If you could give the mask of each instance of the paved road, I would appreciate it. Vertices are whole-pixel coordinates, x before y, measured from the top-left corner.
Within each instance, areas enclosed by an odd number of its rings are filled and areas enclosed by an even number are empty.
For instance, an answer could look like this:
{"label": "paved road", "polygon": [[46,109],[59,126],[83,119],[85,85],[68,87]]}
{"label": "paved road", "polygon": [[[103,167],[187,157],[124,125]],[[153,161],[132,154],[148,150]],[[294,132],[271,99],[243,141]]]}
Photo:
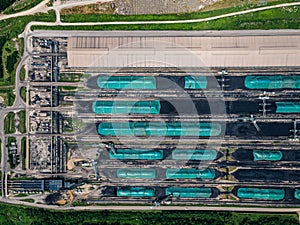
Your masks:
{"label": "paved road", "polygon": [[92,4],[96,3],[105,2],[111,2],[111,0],[83,0],[81,1],[76,1],[61,3],[60,2],[54,3],[53,8],[53,9],[58,10],[60,10],[66,8],[71,8],[76,6]]}
{"label": "paved road", "polygon": [[28,58],[28,55],[26,51],[24,51],[23,56],[16,70],[15,79],[15,94],[16,96],[15,101],[13,107],[14,108],[24,108],[25,110],[25,104],[20,95],[20,73],[23,66]]}
{"label": "paved road", "polygon": [[83,30],[68,30],[67,32],[63,32],[59,30],[36,30],[30,33],[30,36],[34,35],[41,37],[53,37],[51,36],[60,37],[68,37],[77,36],[92,37],[97,36],[110,37],[131,36],[129,37],[140,36],[153,36],[157,37],[172,36],[180,37],[189,36],[189,37],[194,36],[212,37],[221,36],[227,37],[246,36],[287,36],[300,35],[300,29],[294,29],[292,30],[234,30],[216,31],[212,30],[204,31],[160,31],[119,31],[121,30],[113,31],[105,31],[99,30],[101,31]]}

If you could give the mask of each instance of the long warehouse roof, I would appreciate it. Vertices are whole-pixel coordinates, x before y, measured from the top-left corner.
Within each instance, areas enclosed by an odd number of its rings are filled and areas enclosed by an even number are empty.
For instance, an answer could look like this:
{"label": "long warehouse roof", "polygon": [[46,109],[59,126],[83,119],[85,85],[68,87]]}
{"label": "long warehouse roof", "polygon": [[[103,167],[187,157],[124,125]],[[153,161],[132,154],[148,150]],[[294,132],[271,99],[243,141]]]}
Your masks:
{"label": "long warehouse roof", "polygon": [[126,36],[73,36],[68,38],[68,65],[71,67],[138,67],[142,66],[162,67],[166,66],[185,67],[244,67],[267,66],[299,66],[300,50],[300,35],[289,35],[275,36],[265,35],[231,36],[176,36],[176,31],[167,36],[160,36],[155,33],[151,36],[147,36],[144,34],[126,32]]}

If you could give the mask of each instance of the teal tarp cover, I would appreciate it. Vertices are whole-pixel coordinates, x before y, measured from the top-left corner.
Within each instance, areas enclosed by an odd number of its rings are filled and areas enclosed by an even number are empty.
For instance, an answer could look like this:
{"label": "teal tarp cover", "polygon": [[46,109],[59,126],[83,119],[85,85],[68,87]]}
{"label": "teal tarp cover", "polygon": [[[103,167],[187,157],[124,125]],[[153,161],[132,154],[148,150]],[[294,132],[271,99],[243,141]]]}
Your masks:
{"label": "teal tarp cover", "polygon": [[269,189],[251,188],[239,188],[237,194],[239,198],[259,199],[266,200],[281,200],[284,198],[285,194],[285,193],[284,189]]}
{"label": "teal tarp cover", "polygon": [[117,190],[117,196],[122,197],[153,197],[155,193],[154,189],[152,188],[140,187],[136,187],[120,188],[120,186]]}
{"label": "teal tarp cover", "polygon": [[99,76],[97,80],[97,84],[99,88],[106,89],[156,89],[156,81],[155,77],[147,76]]}
{"label": "teal tarp cover", "polygon": [[185,79],[185,89],[206,89],[207,87],[207,78],[204,76],[186,76]]}
{"label": "teal tarp cover", "polygon": [[188,188],[174,187],[173,187],[166,188],[165,193],[167,195],[173,194],[173,197],[182,198],[210,198],[212,194],[212,189],[210,188]]}
{"label": "teal tarp cover", "polygon": [[125,122],[127,123],[121,122],[101,122],[98,127],[98,132],[100,135],[111,136],[208,136],[217,136],[221,134],[221,125],[217,123],[191,123],[169,122],[164,123],[162,122]]}
{"label": "teal tarp cover", "polygon": [[155,100],[153,101],[97,101],[93,103],[93,111],[97,114],[159,114],[160,112],[161,105],[159,100]]}
{"label": "teal tarp cover", "polygon": [[112,150],[110,150],[109,154],[111,159],[127,159],[146,160],[158,160],[163,158],[163,150],[145,150],[127,149],[118,149],[114,151]]}
{"label": "teal tarp cover", "polygon": [[282,155],[281,151],[275,150],[253,150],[253,153],[254,161],[260,161],[258,160],[264,161],[262,160],[269,161],[275,161],[280,160],[282,159]]}
{"label": "teal tarp cover", "polygon": [[300,113],[300,102],[276,102],[276,107],[277,105],[276,112],[277,113]]}
{"label": "teal tarp cover", "polygon": [[245,87],[249,89],[300,89],[300,76],[247,76],[245,79]]}
{"label": "teal tarp cover", "polygon": [[196,169],[192,168],[192,169],[183,168],[181,169],[167,169],[166,172],[166,178],[169,179],[214,179],[216,175],[215,170],[213,169]]}
{"label": "teal tarp cover", "polygon": [[199,149],[193,150],[181,150],[177,149],[172,151],[172,158],[176,160],[215,160],[217,156],[217,151],[215,150],[197,150]]}
{"label": "teal tarp cover", "polygon": [[155,169],[151,169],[137,168],[123,168],[117,170],[117,176],[118,178],[135,179],[153,179],[156,177],[156,173]]}

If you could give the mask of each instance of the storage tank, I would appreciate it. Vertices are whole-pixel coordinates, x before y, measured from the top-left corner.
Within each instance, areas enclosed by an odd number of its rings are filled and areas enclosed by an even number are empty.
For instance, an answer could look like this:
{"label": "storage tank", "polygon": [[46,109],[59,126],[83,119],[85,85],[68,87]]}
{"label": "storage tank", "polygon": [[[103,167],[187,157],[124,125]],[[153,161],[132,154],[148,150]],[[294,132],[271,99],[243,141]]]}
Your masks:
{"label": "storage tank", "polygon": [[156,81],[155,77],[151,76],[99,76],[97,80],[97,84],[99,88],[106,89],[156,89]]}
{"label": "storage tank", "polygon": [[153,188],[141,187],[118,187],[117,192],[117,196],[122,197],[153,197],[155,193],[155,192]]}
{"label": "storage tank", "polygon": [[204,76],[185,76],[185,87],[183,88],[188,89],[206,89],[207,87],[207,78]]}
{"label": "storage tank", "polygon": [[300,76],[247,76],[245,79],[245,87],[249,89],[300,89]]}
{"label": "storage tank", "polygon": [[172,153],[172,159],[179,160],[215,160],[217,157],[217,153],[219,153],[215,150],[173,150]]}
{"label": "storage tank", "polygon": [[271,189],[253,188],[239,188],[237,192],[237,196],[240,198],[254,199],[269,200],[280,200],[284,199],[285,195],[285,193],[284,189]]}
{"label": "storage tank", "polygon": [[173,187],[166,188],[165,193],[167,195],[173,194],[173,197],[182,198],[210,198],[212,194],[212,189],[210,188],[188,188],[174,187]]}
{"label": "storage tank", "polygon": [[169,179],[214,179],[216,175],[216,173],[214,169],[196,169],[192,168],[190,169],[185,168],[181,169],[167,169],[166,172],[166,178]]}
{"label": "storage tank", "polygon": [[277,150],[253,150],[254,161],[276,161],[281,160],[283,155],[282,155],[281,151]]}
{"label": "storage tank", "polygon": [[133,160],[131,159],[142,160],[156,160],[163,159],[163,150],[146,150],[128,149],[118,149],[114,151],[112,150],[109,151],[109,155],[111,159],[128,159]]}
{"label": "storage tank", "polygon": [[217,123],[201,123],[197,124],[193,123],[165,122],[167,123],[159,122],[125,122],[127,123],[121,122],[101,122],[98,127],[98,134],[106,136],[172,136],[217,136],[221,134],[221,125]]}
{"label": "storage tank", "polygon": [[118,178],[133,179],[154,179],[156,176],[156,171],[155,169],[151,169],[135,168],[130,169],[128,168],[117,169],[117,176]]}
{"label": "storage tank", "polygon": [[152,101],[99,101],[93,102],[93,112],[97,114],[150,114],[159,114],[160,112],[161,105],[159,100],[156,100]]}

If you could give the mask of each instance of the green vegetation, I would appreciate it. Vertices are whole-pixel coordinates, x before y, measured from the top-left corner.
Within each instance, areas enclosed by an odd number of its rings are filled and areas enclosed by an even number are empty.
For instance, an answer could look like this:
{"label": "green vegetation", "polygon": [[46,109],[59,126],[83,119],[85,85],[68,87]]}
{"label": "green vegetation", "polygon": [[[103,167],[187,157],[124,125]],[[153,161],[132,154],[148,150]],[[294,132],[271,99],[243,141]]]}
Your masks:
{"label": "green vegetation", "polygon": [[53,1],[55,0],[50,0],[48,4],[47,5],[48,7],[52,7],[53,5]]}
{"label": "green vegetation", "polygon": [[23,101],[26,102],[26,87],[21,87],[20,90],[20,95]]}
{"label": "green vegetation", "polygon": [[108,25],[86,26],[51,26],[53,27],[35,26],[31,28],[34,29],[64,30],[221,30],[264,29],[298,29],[300,21],[300,11],[298,6],[294,6],[292,7],[288,7],[273,9],[262,11],[241,15],[214,20],[205,22],[189,23],[163,24],[145,24],[137,25],[139,24],[129,25]]}
{"label": "green vegetation", "polygon": [[63,92],[64,90],[67,91],[76,91],[77,89],[77,87],[69,86],[63,86],[62,89]]}
{"label": "green vegetation", "polygon": [[0,30],[2,35],[6,37],[7,41],[13,38],[16,38],[24,29],[29,22],[34,21],[54,22],[55,22],[55,13],[52,9],[47,13],[38,13],[33,15],[27,16],[23,16],[15,18],[8,19],[1,21],[0,26]]}
{"label": "green vegetation", "polygon": [[36,202],[35,201],[34,199],[29,198],[27,199],[20,199],[20,201],[32,203]]}
{"label": "green vegetation", "polygon": [[18,12],[27,10],[39,4],[42,0],[18,0],[13,4],[5,9],[3,12],[5,14],[11,14],[16,13]]}
{"label": "green vegetation", "polygon": [[59,82],[79,82],[82,77],[85,74],[75,73],[61,73],[59,76]]}
{"label": "green vegetation", "polygon": [[[158,20],[162,21],[171,20],[181,20],[198,19],[211,17],[229,13],[250,9],[254,8],[258,8],[259,4],[247,4],[242,5],[238,5],[235,7],[222,8],[220,9],[202,12],[203,11],[197,12],[188,13],[174,14],[168,14],[158,15],[154,14],[140,15],[129,15],[107,14],[73,14],[61,15],[61,22],[98,22],[121,21],[153,21]],[[294,2],[297,0],[284,0],[271,2],[265,5],[273,5],[288,2]]]}
{"label": "green vegetation", "polygon": [[[10,154],[9,150],[7,147],[8,151],[8,161],[12,170],[13,169],[17,166],[13,163],[13,158],[12,154]],[[8,137],[7,146],[8,147],[12,145],[10,144],[14,142],[15,144],[16,142],[16,138],[14,137]]]}
{"label": "green vegetation", "polygon": [[17,61],[18,51],[14,51],[13,53],[7,56],[6,64],[6,68],[8,72],[8,73],[12,73],[14,69],[15,64]]}
{"label": "green vegetation", "polygon": [[20,72],[20,80],[23,81],[25,80],[26,72],[26,71],[24,67],[25,66],[23,66]]}
{"label": "green vegetation", "polygon": [[66,117],[64,118],[64,122],[63,131],[66,132],[71,132],[81,130],[83,129],[85,125],[83,121],[82,120],[77,118]]}
{"label": "green vegetation", "polygon": [[4,120],[4,130],[6,134],[10,134],[15,133],[16,129],[15,128],[15,114],[13,112],[9,112],[6,116]]}
{"label": "green vegetation", "polygon": [[7,104],[8,106],[12,106],[15,100],[15,98],[14,89],[12,88],[10,88],[7,93]]}
{"label": "green vegetation", "polygon": [[23,51],[23,44],[21,40],[13,39],[15,40],[7,40],[2,50],[2,57],[4,69],[4,77],[8,84],[14,84],[15,80],[15,70],[17,66],[17,63]]}
{"label": "green vegetation", "polygon": [[73,123],[72,118],[68,117],[66,118],[64,118],[63,132],[73,132]]}
{"label": "green vegetation", "polygon": [[[22,32],[26,26],[30,21],[42,21],[51,22],[55,21],[55,13],[52,9],[48,14],[44,13],[39,13],[34,15],[8,19],[1,21],[0,26],[0,75],[0,96],[4,98],[5,103],[9,106],[13,105],[15,98],[14,90],[15,80],[15,72],[16,68],[20,61],[23,53],[23,48],[24,44],[22,39],[17,39],[18,34]],[[21,70],[20,79],[24,78],[24,71]]]}
{"label": "green vegetation", "polygon": [[27,158],[26,151],[26,137],[23,137],[21,140],[21,147],[22,163],[22,170],[26,170],[26,156]]}
{"label": "green vegetation", "polygon": [[[2,153],[2,140],[0,138],[0,161],[1,163]],[[0,179],[2,177],[2,173],[1,175]]]}
{"label": "green vegetation", "polygon": [[14,224],[26,225],[29,224],[49,224],[53,225],[60,224],[85,224],[116,225],[155,224],[165,225],[180,224],[184,224],[189,225],[193,224],[212,225],[218,224],[229,225],[239,224],[248,225],[266,224],[271,225],[298,225],[297,214],[283,214],[279,215],[271,214],[250,214],[242,213],[220,212],[181,211],[110,211],[54,211],[37,208],[10,205],[2,203],[0,205],[0,223],[9,225]]}
{"label": "green vegetation", "polygon": [[15,197],[27,197],[29,195],[27,194],[21,193],[14,196]]}
{"label": "green vegetation", "polygon": [[[0,56],[2,56],[2,49],[5,44],[6,40],[6,38],[2,36],[0,36]],[[0,57],[0,82],[2,78],[3,80],[4,75],[3,70],[2,57]]]}
{"label": "green vegetation", "polygon": [[26,114],[25,110],[22,110],[18,112],[19,121],[19,125],[18,127],[20,132],[22,133],[26,133]]}
{"label": "green vegetation", "polygon": [[71,120],[71,124],[73,128],[74,131],[76,131],[80,130],[84,128],[84,122],[80,119],[76,118],[72,118]]}
{"label": "green vegetation", "polygon": [[12,178],[11,176],[10,180],[32,180],[36,179],[36,178],[28,176],[20,176],[18,177],[14,177]]}
{"label": "green vegetation", "polygon": [[4,10],[15,2],[17,0],[1,0],[0,3],[0,11],[2,14],[3,9]]}
{"label": "green vegetation", "polygon": [[17,47],[20,48],[21,42],[20,40],[11,41],[7,41],[6,38],[0,37],[0,51],[2,58],[1,56],[0,65],[0,94],[4,99],[5,103],[9,106],[12,106],[14,102],[15,96],[14,91],[14,87],[13,85],[15,81],[15,75],[14,77],[16,65],[17,59],[18,61],[19,54],[18,50],[16,50],[15,46],[19,46]]}

